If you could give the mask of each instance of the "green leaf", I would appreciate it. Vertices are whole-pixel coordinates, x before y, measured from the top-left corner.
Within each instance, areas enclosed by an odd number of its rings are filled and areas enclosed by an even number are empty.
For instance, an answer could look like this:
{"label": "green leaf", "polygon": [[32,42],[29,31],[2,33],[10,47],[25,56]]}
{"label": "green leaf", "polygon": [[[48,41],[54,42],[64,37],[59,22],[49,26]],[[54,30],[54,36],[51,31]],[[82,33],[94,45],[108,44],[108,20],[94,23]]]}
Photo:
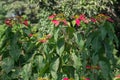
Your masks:
{"label": "green leaf", "polygon": [[21,75],[23,79],[24,80],[29,80],[30,76],[31,78],[32,68],[32,64],[31,63],[27,63],[29,64],[25,64],[23,67],[23,71],[22,69]]}
{"label": "green leaf", "polygon": [[5,25],[0,25],[1,29],[0,27],[0,32],[1,36],[0,34],[0,40],[5,36],[5,32],[6,30],[3,26]]}
{"label": "green leaf", "polygon": [[14,60],[13,59],[8,57],[9,58],[4,58],[2,62],[2,66],[1,66],[3,70],[7,73],[9,73],[14,67]]}
{"label": "green leaf", "polygon": [[50,66],[51,73],[52,77],[56,79],[57,77],[57,72],[59,67],[60,61],[60,59],[58,58],[54,60],[53,61]]}
{"label": "green leaf", "polygon": [[101,48],[101,43],[99,39],[99,36],[97,36],[93,39],[92,44],[93,45],[91,45],[93,50],[96,52]]}
{"label": "green leaf", "polygon": [[55,29],[54,36],[55,43],[56,41],[57,43],[59,32],[60,31],[59,28]]}
{"label": "green leaf", "polygon": [[32,32],[30,30],[26,28],[22,28],[23,32],[28,35]]}
{"label": "green leaf", "polygon": [[51,70],[55,72],[57,72],[57,71],[59,67],[60,60],[61,59],[57,58],[55,59],[54,59],[50,66],[51,66]]}
{"label": "green leaf", "polygon": [[16,67],[12,70],[12,74],[9,76],[13,79],[12,80],[17,78],[17,80],[19,76],[20,77],[21,68]]}
{"label": "green leaf", "polygon": [[74,38],[73,37],[73,33],[75,32],[75,28],[71,27],[66,27],[66,31],[69,36],[70,39]]}
{"label": "green leaf", "polygon": [[94,36],[93,34],[90,34],[87,39],[86,42],[86,47],[90,47],[92,41]]}
{"label": "green leaf", "polygon": [[16,33],[14,33],[10,34],[10,40],[9,53],[12,58],[16,61],[17,61],[21,53],[21,50],[18,44],[17,45],[17,41],[18,41],[20,36],[18,35],[21,33],[18,32]]}
{"label": "green leaf", "polygon": [[99,60],[99,55],[94,53],[92,56],[92,60],[94,65],[97,65]]}
{"label": "green leaf", "polygon": [[66,74],[67,74],[68,77],[74,77],[75,75],[75,68],[72,66],[64,65],[62,68],[63,72]]}
{"label": "green leaf", "polygon": [[11,77],[10,78],[8,74],[7,76],[4,72],[1,77],[0,75],[0,80],[12,80]]}
{"label": "green leaf", "polygon": [[58,55],[61,56],[64,50],[65,46],[64,38],[60,38],[57,42],[56,49]]}
{"label": "green leaf", "polygon": [[79,47],[82,48],[83,48],[84,44],[84,39],[83,41],[82,37],[80,33],[76,34],[74,33],[75,40]]}
{"label": "green leaf", "polygon": [[34,62],[35,62],[35,66],[37,66],[36,70],[37,68],[37,71],[40,71],[43,67],[44,69],[45,63],[43,61],[43,56],[39,55],[37,57],[36,55]]}
{"label": "green leaf", "polygon": [[50,66],[50,63],[46,62],[45,66],[44,67],[40,69],[39,74],[39,76],[44,76],[45,74],[48,70]]}
{"label": "green leaf", "polygon": [[102,40],[104,40],[107,34],[107,33],[106,29],[102,26],[101,25],[100,29]]}
{"label": "green leaf", "polygon": [[73,27],[74,26],[75,26],[76,23],[74,19],[72,22]]}
{"label": "green leaf", "polygon": [[119,45],[119,43],[118,45],[119,41],[116,35],[117,34],[114,34],[114,38],[116,45],[117,48]]}
{"label": "green leaf", "polygon": [[111,60],[111,61],[114,65],[116,62],[116,61],[113,54],[113,50],[114,48],[112,44],[111,45],[111,41],[106,40],[106,43],[104,43],[105,52],[107,57],[107,59]]}
{"label": "green leaf", "polygon": [[31,52],[34,48],[35,47],[35,43],[31,42],[29,42],[26,46],[25,44],[25,49],[26,53],[27,53]]}
{"label": "green leaf", "polygon": [[109,22],[105,22],[104,26],[106,29],[110,40],[113,41],[114,39],[114,33],[115,35],[114,26]]}
{"label": "green leaf", "polygon": [[79,69],[79,68],[82,64],[80,58],[74,53],[72,53],[71,57],[73,61],[73,66],[74,68]]}
{"label": "green leaf", "polygon": [[112,80],[110,75],[111,71],[110,69],[110,65],[104,61],[100,61],[99,64],[102,72],[102,76],[103,76],[105,80]]}
{"label": "green leaf", "polygon": [[14,45],[10,46],[10,50],[9,53],[12,58],[16,61],[18,60],[21,53],[21,51],[19,47],[17,46],[19,45]]}

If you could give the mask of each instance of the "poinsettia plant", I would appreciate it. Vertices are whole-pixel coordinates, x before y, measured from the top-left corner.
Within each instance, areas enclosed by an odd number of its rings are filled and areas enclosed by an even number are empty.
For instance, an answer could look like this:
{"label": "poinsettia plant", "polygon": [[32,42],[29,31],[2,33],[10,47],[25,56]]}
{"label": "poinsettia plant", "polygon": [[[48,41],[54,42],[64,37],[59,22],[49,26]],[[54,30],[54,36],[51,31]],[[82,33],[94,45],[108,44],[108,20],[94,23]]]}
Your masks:
{"label": "poinsettia plant", "polygon": [[[64,39],[63,48],[62,54],[65,54],[66,52],[71,53],[68,55],[73,57],[72,58],[74,70],[79,77],[82,76],[86,76],[93,80],[101,79],[112,80],[113,74],[115,72],[111,72],[116,68],[116,62],[115,55],[114,55],[116,52],[116,46],[118,46],[118,42],[117,38],[115,34],[114,27],[114,22],[110,16],[103,14],[99,14],[96,16],[89,18],[83,14],[77,15],[71,17],[67,20],[63,14],[54,14],[50,16],[49,17],[49,18],[54,25],[59,27],[56,28],[55,26],[55,31],[56,29],[59,31],[59,35],[58,36],[59,36],[58,40],[61,37]],[[62,27],[60,23],[62,23],[64,24]],[[62,53],[58,53],[59,55]],[[70,63],[69,61],[68,59],[68,63]],[[68,76],[70,75],[66,73]],[[78,64],[75,63],[79,62],[78,63]],[[66,65],[68,65],[67,62]],[[75,80],[77,79],[76,77]],[[60,43],[62,43],[61,41]],[[74,54],[74,58],[73,56]],[[69,67],[71,67],[70,65]],[[65,25],[66,24],[68,25]],[[62,46],[61,47],[62,49]],[[69,46],[71,47],[68,47]],[[66,50],[68,51],[65,51]]]}
{"label": "poinsettia plant", "polygon": [[[0,80],[114,80],[119,79],[120,70],[119,63],[120,65],[119,57],[116,57],[117,50],[116,49],[118,46],[118,41],[115,34],[114,28],[119,29],[114,25],[115,21],[111,18],[115,7],[118,4],[116,0],[77,0],[76,1],[72,0],[29,0],[31,1],[25,0],[2,0],[0,3],[0,42]],[[110,16],[105,14],[98,14],[102,12],[106,13],[111,15]],[[111,12],[109,14],[107,10]],[[117,9],[114,11],[119,11]],[[115,3],[115,6],[112,4]],[[55,13],[51,15],[51,13]]]}
{"label": "poinsettia plant", "polygon": [[1,70],[2,74],[0,78],[6,80],[16,79],[31,80],[44,80],[42,79],[49,80],[96,80],[100,79],[111,80],[114,76],[114,71],[116,68],[116,59],[114,54],[116,53],[116,48],[118,45],[117,37],[116,37],[114,29],[114,21],[107,15],[103,14],[99,14],[95,16],[91,17],[88,17],[84,14],[77,15],[73,15],[69,17],[67,17],[62,13],[58,13],[60,14],[53,14],[47,18],[52,22],[49,24],[51,27],[49,31],[45,33],[39,32],[37,27],[35,26],[30,24],[29,20],[28,19],[21,16],[17,16],[14,18],[9,18],[5,20],[5,26],[4,24],[5,30],[2,35],[1,38],[2,44],[0,47],[0,54],[2,55]]}

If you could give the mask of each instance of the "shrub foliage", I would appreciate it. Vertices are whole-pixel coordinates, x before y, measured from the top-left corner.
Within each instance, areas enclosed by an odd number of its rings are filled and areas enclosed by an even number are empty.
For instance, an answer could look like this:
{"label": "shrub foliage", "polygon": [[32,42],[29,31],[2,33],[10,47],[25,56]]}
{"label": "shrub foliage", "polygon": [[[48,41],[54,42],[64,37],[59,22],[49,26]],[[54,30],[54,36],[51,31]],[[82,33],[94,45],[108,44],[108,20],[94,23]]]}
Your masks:
{"label": "shrub foliage", "polygon": [[26,0],[18,1],[11,0],[7,1],[0,1],[1,7],[0,18],[2,19],[0,23],[1,30],[0,41],[0,80],[63,80],[103,80],[114,80],[115,75],[119,74],[119,60],[117,56],[116,56],[118,44],[119,41],[116,36],[114,27],[116,26],[114,21],[109,15],[103,14],[98,14],[103,10],[108,10],[107,5],[112,5],[115,1],[111,0],[111,1],[105,0],[107,1],[99,0],[89,0],[89,2],[86,0],[56,0],[57,1],[51,0]]}

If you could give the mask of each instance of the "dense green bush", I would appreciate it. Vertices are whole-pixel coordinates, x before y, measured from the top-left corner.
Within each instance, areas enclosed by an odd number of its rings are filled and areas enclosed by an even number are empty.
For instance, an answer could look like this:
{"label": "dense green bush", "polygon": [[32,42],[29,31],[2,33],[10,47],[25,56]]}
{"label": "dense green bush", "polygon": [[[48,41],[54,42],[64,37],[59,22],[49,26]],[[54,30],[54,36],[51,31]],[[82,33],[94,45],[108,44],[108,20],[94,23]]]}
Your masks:
{"label": "dense green bush", "polygon": [[83,0],[79,1],[79,0],[52,0],[30,0],[32,1],[26,0],[16,1],[12,0],[6,1],[2,0],[0,4],[1,4],[1,17],[14,17],[16,15],[23,15],[25,14],[29,16],[31,18],[29,19],[38,18],[38,16],[40,20],[39,14],[38,13],[42,14],[41,10],[44,10],[50,13],[52,12],[53,14],[53,12],[57,13],[62,12],[67,16],[73,15],[75,14],[84,13],[88,15],[89,16],[91,16],[98,13],[102,10],[107,10],[109,6],[110,8],[116,0],[109,0],[111,1],[107,0],[105,1],[101,0],[97,1],[99,0],[88,0],[90,1]]}

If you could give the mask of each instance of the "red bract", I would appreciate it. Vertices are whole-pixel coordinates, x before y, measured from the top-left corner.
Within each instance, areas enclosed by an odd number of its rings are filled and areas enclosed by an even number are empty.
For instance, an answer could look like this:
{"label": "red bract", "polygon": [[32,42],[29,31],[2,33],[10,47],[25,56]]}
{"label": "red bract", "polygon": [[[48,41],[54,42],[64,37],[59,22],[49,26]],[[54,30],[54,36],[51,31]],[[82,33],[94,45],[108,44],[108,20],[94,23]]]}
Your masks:
{"label": "red bract", "polygon": [[89,23],[89,20],[87,20],[84,14],[82,14],[79,16],[80,17],[75,20],[77,26],[80,26],[80,22],[83,21],[85,23]]}
{"label": "red bract", "polygon": [[87,20],[85,15],[83,14],[81,14],[79,18],[81,20],[86,23],[90,22]]}
{"label": "red bract", "polygon": [[57,14],[54,14],[48,17],[49,19],[53,19],[56,15]]}
{"label": "red bract", "polygon": [[81,14],[79,17],[80,20],[85,21],[86,19],[84,14]]}
{"label": "red bract", "polygon": [[91,21],[95,23],[97,20],[95,18],[91,18]]}
{"label": "red bract", "polygon": [[67,78],[63,78],[63,80],[69,80],[69,78],[65,77]]}
{"label": "red bract", "polygon": [[46,39],[50,39],[52,36],[53,35],[50,34],[46,35]]}
{"label": "red bract", "polygon": [[91,66],[86,66],[86,69],[91,69]]}
{"label": "red bract", "polygon": [[80,20],[78,19],[75,20],[77,26],[81,25],[80,24]]}
{"label": "red bract", "polygon": [[67,21],[65,20],[61,21],[63,22],[65,26],[68,25]]}
{"label": "red bract", "polygon": [[88,24],[89,22],[90,21],[86,19],[85,21],[84,19],[84,23]]}
{"label": "red bract", "polygon": [[115,22],[110,18],[106,19],[111,22]]}
{"label": "red bract", "polygon": [[56,25],[54,26],[58,26],[60,22],[61,21],[56,20],[52,20],[52,23]]}
{"label": "red bract", "polygon": [[33,35],[34,34],[29,34],[29,37],[32,37]]}
{"label": "red bract", "polygon": [[54,26],[58,26],[60,23],[60,22],[64,23],[65,26],[68,25],[67,21],[65,20],[60,20],[62,21],[56,20],[52,20],[52,23],[56,25]]}
{"label": "red bract", "polygon": [[11,26],[12,26],[11,19],[6,19],[5,22],[6,25]]}
{"label": "red bract", "polygon": [[116,76],[114,77],[116,78],[120,78],[120,74]]}
{"label": "red bract", "polygon": [[46,38],[42,38],[38,41],[41,43],[46,43],[47,41],[47,39]]}
{"label": "red bract", "polygon": [[23,24],[26,26],[29,26],[29,24],[28,20],[24,20]]}

